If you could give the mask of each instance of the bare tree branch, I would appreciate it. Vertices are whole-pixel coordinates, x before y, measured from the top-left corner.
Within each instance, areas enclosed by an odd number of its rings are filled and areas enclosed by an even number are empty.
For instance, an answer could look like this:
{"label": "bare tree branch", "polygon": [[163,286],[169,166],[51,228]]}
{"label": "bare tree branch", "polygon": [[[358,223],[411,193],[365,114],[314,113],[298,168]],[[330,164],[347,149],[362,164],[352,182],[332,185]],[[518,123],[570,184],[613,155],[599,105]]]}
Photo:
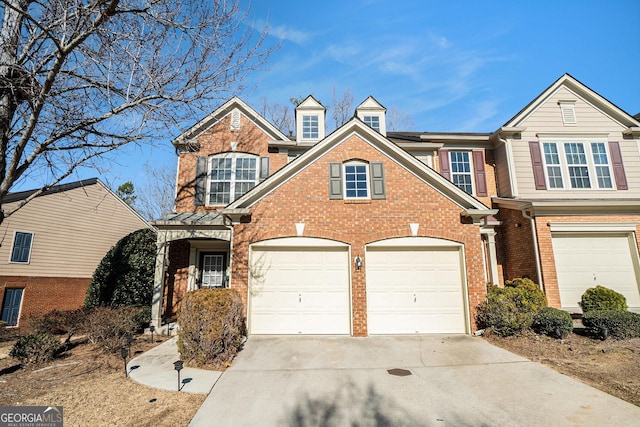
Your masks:
{"label": "bare tree branch", "polygon": [[3,15],[0,31],[0,223],[9,212],[2,213],[2,201],[15,183],[26,177],[37,178],[44,190],[60,182],[80,166],[99,166],[105,155],[129,143],[149,144],[166,139],[166,134],[178,134],[233,91],[241,90],[241,82],[246,73],[263,65],[273,49],[264,46],[266,33],[254,34],[243,22],[248,13],[240,9],[240,0],[213,0],[206,2],[187,2],[179,0],[0,0],[0,11]]}

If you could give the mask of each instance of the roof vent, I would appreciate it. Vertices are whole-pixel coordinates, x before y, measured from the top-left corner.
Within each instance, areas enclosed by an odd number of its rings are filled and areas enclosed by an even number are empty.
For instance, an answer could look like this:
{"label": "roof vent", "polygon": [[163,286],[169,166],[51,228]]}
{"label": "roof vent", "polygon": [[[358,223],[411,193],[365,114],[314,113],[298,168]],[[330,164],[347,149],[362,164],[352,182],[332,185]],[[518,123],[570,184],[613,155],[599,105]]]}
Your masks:
{"label": "roof vent", "polygon": [[561,111],[562,118],[565,125],[570,124],[576,124],[577,122],[575,112],[575,101],[559,101],[558,105],[559,104]]}

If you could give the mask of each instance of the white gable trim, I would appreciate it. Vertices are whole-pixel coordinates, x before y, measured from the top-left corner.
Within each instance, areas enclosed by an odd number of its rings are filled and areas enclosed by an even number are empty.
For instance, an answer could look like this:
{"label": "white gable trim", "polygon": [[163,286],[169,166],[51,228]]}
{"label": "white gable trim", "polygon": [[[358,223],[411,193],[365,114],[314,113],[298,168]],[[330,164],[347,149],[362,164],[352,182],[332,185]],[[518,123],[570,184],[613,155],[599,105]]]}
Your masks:
{"label": "white gable trim", "polygon": [[173,145],[178,146],[184,144],[200,135],[212,127],[236,109],[269,136],[275,140],[280,140],[289,141],[289,139],[279,130],[238,97],[233,97],[206,117],[181,134],[173,140]]}
{"label": "white gable trim", "polygon": [[358,119],[354,118],[320,142],[247,193],[232,203],[225,209],[249,208],[312,164],[319,158],[352,136],[357,135],[372,146],[420,179],[460,206],[465,211],[489,211],[488,207],[481,202],[460,189],[448,180],[385,138]]}
{"label": "white gable trim", "polygon": [[637,126],[640,126],[640,122],[636,120],[630,115],[606,99],[568,74],[564,74],[503,126],[504,127],[517,127],[530,116],[539,108],[562,87],[563,87],[582,100],[600,111],[625,128]]}

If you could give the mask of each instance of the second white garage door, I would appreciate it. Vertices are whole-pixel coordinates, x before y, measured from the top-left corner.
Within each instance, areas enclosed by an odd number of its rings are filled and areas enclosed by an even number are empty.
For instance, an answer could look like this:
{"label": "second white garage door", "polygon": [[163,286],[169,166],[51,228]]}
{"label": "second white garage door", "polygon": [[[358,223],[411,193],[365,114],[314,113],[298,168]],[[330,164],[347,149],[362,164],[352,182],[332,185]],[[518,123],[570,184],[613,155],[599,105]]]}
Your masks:
{"label": "second white garage door", "polygon": [[[465,294],[463,290],[461,247],[404,246],[419,243],[416,239],[394,239],[390,244],[403,244],[395,247],[367,247],[366,260],[367,298],[367,321],[369,334],[455,333],[466,333],[466,313]],[[434,244],[439,243],[434,239],[419,239]]]}
{"label": "second white garage door", "polygon": [[[332,247],[304,247],[269,246],[253,248],[251,258],[250,320],[249,325],[251,334],[350,334],[350,316],[348,248],[344,246]],[[299,241],[314,243],[312,238]]]}
{"label": "second white garage door", "polygon": [[640,295],[638,286],[637,261],[631,235],[625,234],[587,233],[583,234],[561,233],[553,233],[552,242],[556,267],[558,283],[562,307],[571,310],[577,310],[582,295],[586,289],[600,285],[614,290],[624,295],[630,308],[640,308]]}

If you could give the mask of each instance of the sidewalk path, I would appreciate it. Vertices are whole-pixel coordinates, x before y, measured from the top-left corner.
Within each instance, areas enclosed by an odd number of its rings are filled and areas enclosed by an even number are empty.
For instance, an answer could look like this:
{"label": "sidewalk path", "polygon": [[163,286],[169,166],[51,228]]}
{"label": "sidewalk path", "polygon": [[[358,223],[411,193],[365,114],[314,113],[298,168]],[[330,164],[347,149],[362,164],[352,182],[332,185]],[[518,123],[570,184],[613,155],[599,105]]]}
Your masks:
{"label": "sidewalk path", "polygon": [[[177,337],[175,337],[132,359],[127,365],[129,375],[134,381],[153,388],[176,391],[178,387],[178,376],[173,363],[180,359],[177,344]],[[180,372],[181,391],[202,394],[208,394],[223,372],[184,367]]]}

